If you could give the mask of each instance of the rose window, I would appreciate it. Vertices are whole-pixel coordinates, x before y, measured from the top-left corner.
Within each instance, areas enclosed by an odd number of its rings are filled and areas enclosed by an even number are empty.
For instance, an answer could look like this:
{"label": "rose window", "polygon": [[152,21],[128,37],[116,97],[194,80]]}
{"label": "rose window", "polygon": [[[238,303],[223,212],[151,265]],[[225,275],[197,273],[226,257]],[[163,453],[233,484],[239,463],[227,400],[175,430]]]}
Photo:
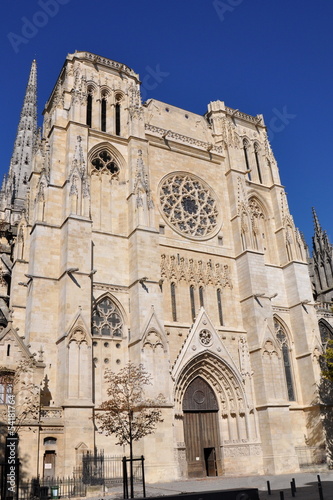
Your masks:
{"label": "rose window", "polygon": [[172,227],[178,232],[191,238],[204,238],[210,236],[219,229],[219,213],[217,207],[216,196],[208,185],[194,176],[187,174],[178,173],[178,174],[169,175],[163,182],[160,189],[160,202],[163,216]]}
{"label": "rose window", "polygon": [[106,297],[98,302],[95,308],[94,308],[92,320],[93,326],[93,335],[99,335],[115,337],[122,337],[122,333],[123,323],[121,315],[116,305],[112,302],[110,298]]}
{"label": "rose window", "polygon": [[111,155],[107,150],[103,150],[96,154],[93,158],[91,162],[94,168],[94,171],[106,172],[110,174],[112,178],[118,179],[119,173],[119,168],[114,159]]}

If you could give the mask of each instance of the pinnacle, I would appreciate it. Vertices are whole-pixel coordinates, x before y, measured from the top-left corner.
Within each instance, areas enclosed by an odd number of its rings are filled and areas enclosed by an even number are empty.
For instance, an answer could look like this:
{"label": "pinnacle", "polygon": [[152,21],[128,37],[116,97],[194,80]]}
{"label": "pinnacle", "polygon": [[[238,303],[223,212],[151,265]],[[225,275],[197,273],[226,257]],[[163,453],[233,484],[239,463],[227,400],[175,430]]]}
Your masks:
{"label": "pinnacle", "polygon": [[322,231],[321,228],[318,217],[317,215],[314,207],[312,207],[312,211],[314,220],[314,223],[315,233],[318,233]]}

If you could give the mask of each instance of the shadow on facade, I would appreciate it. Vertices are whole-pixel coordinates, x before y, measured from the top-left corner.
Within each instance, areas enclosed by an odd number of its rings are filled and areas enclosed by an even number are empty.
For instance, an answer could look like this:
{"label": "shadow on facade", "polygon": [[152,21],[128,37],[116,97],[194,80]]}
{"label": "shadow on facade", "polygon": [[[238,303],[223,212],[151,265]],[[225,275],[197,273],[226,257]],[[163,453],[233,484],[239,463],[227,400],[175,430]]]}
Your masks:
{"label": "shadow on facade", "polygon": [[326,446],[327,456],[327,461],[329,468],[333,468],[333,383],[326,379],[322,378],[319,386],[320,414],[321,423],[323,427],[325,435]]}

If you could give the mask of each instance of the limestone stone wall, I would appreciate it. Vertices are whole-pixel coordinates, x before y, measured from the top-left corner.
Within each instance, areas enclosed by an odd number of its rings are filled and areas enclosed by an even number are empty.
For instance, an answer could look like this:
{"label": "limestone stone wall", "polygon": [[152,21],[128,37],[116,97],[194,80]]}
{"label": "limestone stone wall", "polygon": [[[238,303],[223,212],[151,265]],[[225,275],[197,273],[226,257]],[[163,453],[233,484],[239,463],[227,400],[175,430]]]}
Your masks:
{"label": "limestone stone wall", "polygon": [[[316,411],[316,385],[320,375],[314,353],[319,335],[305,251],[289,210],[262,116],[254,117],[227,107],[223,101],[210,102],[204,117],[156,100],[141,104],[138,75],[128,67],[86,52],[70,53],[45,109],[43,137],[34,161],[24,222],[14,250],[10,304],[13,311],[13,327],[19,329],[15,338],[34,354],[42,347],[43,379],[49,394],[42,421],[33,423],[40,436],[38,461],[36,438],[22,431],[22,448],[27,458],[27,469],[32,476],[38,466],[42,475],[46,437],[56,438],[56,475],[70,475],[84,452],[103,448],[106,454],[123,454],[129,450],[116,445],[116,438],[97,433],[93,420],[94,411],[107,396],[104,375],[106,368],[117,372],[129,361],[143,364],[154,380],[146,392],[153,398],[164,395],[163,420],[154,433],[135,444],[136,453],[145,455],[148,481],[167,480],[193,473],[189,458],[194,439],[203,444],[196,462],[204,464],[213,449],[221,459],[221,474],[288,473],[299,470],[295,446],[307,446],[312,422],[322,443],[321,428]],[[209,429],[200,434],[194,427],[184,429],[184,399],[187,389],[199,376],[211,389],[217,404],[208,410],[217,413],[218,431]],[[198,393],[192,402],[199,415],[206,396]],[[102,130],[102,100],[106,100],[106,129]],[[86,121],[88,94],[92,103],[91,124]],[[1,338],[2,360],[6,355],[6,331]],[[116,109],[120,109],[120,122],[116,117]]]}

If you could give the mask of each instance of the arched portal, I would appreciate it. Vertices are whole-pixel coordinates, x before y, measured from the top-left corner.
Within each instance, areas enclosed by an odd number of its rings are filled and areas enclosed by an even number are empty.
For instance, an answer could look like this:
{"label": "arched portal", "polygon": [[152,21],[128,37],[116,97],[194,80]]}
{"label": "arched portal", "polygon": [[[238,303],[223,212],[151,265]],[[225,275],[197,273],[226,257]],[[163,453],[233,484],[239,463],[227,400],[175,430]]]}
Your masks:
{"label": "arched portal", "polygon": [[182,409],[183,409],[184,435],[189,477],[217,476],[221,468],[219,425],[218,418],[218,403],[215,395],[208,383],[198,376],[189,385],[186,390],[184,395]]}

